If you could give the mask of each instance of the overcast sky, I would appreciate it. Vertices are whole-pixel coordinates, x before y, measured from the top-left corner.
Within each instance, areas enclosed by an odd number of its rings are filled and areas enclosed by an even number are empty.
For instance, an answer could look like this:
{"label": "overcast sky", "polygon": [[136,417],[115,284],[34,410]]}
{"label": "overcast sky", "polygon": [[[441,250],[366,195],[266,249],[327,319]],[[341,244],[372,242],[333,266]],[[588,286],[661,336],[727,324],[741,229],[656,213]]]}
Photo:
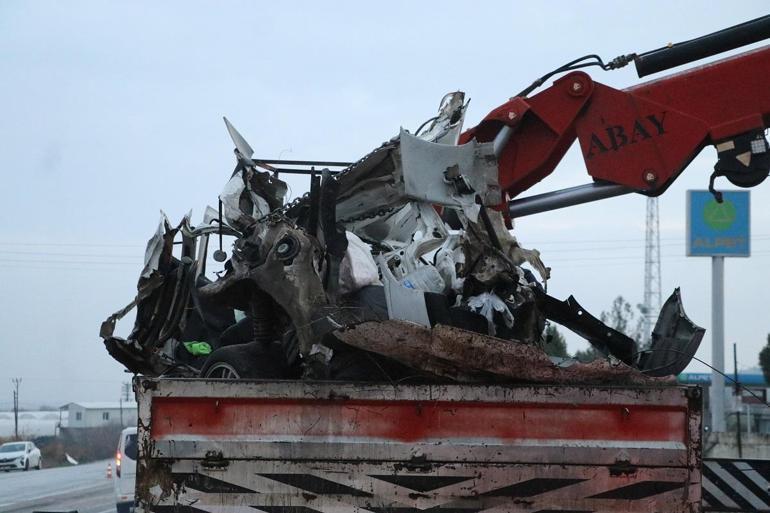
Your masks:
{"label": "overcast sky", "polygon": [[[155,228],[161,208],[175,221],[192,208],[196,222],[216,197],[234,167],[232,147],[221,118],[226,114],[262,158],[355,160],[404,128],[413,129],[433,114],[444,93],[461,89],[472,99],[465,124],[469,127],[540,75],[576,57],[595,52],[606,59],[694,37],[766,14],[768,2],[402,2],[391,0],[378,5],[367,2],[0,2],[0,172],[2,176],[0,230],[0,410],[11,404],[11,377],[22,377],[22,405],[58,404],[78,400],[117,400],[121,382],[130,378],[107,354],[98,335],[100,321],[133,298],[146,240]],[[635,304],[643,300],[645,198],[627,196],[519,220],[515,232],[524,246],[540,248],[543,260],[553,268],[549,292],[561,298],[573,293],[584,306],[598,315],[619,293]],[[739,343],[739,366],[753,366],[769,331],[770,184],[752,190],[752,258],[726,262],[726,341]],[[710,325],[710,259],[685,257],[685,190],[706,188],[716,152],[708,147],[660,200],[663,297],[681,285],[688,315],[706,328]],[[553,174],[529,192],[535,193],[584,183],[589,180],[575,147]],[[618,88],[640,83],[631,67],[615,72],[590,71],[596,80]],[[697,356],[711,361],[710,339],[707,335]],[[295,195],[305,191],[304,179],[289,181]],[[570,350],[583,347],[577,337],[569,337]],[[120,331],[127,332],[133,319],[127,319]]]}

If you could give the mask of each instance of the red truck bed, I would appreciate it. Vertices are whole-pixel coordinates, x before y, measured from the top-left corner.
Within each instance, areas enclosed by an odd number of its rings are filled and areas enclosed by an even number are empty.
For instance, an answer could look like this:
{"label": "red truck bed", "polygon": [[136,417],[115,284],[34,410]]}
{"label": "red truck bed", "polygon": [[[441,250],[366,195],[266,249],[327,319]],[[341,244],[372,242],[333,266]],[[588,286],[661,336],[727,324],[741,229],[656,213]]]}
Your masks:
{"label": "red truck bed", "polygon": [[135,383],[139,405],[138,511],[310,513],[315,512],[547,512],[554,511],[693,512],[700,508],[701,389],[681,386],[645,387],[424,385],[186,380],[138,378]]}

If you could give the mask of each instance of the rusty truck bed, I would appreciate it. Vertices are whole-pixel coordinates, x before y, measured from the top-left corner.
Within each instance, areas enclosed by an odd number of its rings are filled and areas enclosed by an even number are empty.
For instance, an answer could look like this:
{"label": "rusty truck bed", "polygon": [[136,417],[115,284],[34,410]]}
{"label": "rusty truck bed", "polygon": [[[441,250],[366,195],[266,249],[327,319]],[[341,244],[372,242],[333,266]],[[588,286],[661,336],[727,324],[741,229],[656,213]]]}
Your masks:
{"label": "rusty truck bed", "polygon": [[401,385],[305,382],[221,381],[137,378],[135,385],[139,406],[138,512],[255,512],[278,513],[347,512],[538,512],[557,511],[690,512],[699,510],[701,487],[700,463],[701,389],[681,386],[646,387],[427,385]]}

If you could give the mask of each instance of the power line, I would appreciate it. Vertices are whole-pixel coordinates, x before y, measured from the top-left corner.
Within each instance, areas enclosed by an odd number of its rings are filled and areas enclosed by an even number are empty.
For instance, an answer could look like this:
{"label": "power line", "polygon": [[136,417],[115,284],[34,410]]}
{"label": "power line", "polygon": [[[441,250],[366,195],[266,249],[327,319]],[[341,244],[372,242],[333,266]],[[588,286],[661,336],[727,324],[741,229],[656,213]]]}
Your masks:
{"label": "power line", "polygon": [[12,272],[32,270],[37,271],[54,271],[58,272],[62,271],[67,272],[74,271],[91,273],[98,272],[114,273],[117,269],[113,268],[109,268],[105,267],[101,268],[94,268],[74,267],[70,266],[66,267],[44,266],[27,266],[23,265],[15,265],[11,267],[6,267],[0,266],[0,272]]}
{"label": "power line", "polygon": [[[81,378],[61,377],[57,378],[47,377],[36,377],[24,376],[29,381],[41,381],[60,382],[65,379],[69,382],[96,383],[111,383],[122,382],[121,378],[111,379],[85,379]],[[0,378],[6,378],[9,376],[0,376]],[[19,378],[12,378],[12,382],[13,380]]]}
{"label": "power line", "polygon": [[19,439],[18,426],[19,396],[19,389],[22,379],[17,377],[12,379],[13,387],[14,385],[13,396],[14,425],[15,439],[17,440]]}
{"label": "power line", "polygon": [[[556,262],[558,265],[553,266],[557,272],[566,268],[572,269],[577,268],[599,268],[623,266],[626,267],[633,265],[633,262],[628,260],[622,261],[613,260],[607,261],[593,262],[589,259],[576,259],[572,260],[565,260]],[[669,265],[679,265],[681,264],[692,265],[692,262],[698,257],[688,257],[684,255],[680,257],[663,257],[663,260]],[[544,258],[544,264],[549,265],[554,261]],[[755,258],[766,258],[770,255],[759,255]],[[633,257],[633,260],[639,260],[639,257]]]}
{"label": "power line", "polygon": [[[541,253],[541,257],[546,264],[554,262],[573,262],[596,261],[611,261],[616,260],[633,261],[642,259],[637,255],[597,256],[595,257],[579,257],[575,258],[565,257],[561,257],[549,258],[547,253]],[[700,258],[698,257],[690,257],[684,254],[669,254],[665,255],[660,255],[662,259],[695,258]],[[770,255],[770,250],[764,251],[754,251],[751,256],[761,257]]]}
{"label": "power line", "polygon": [[[642,245],[645,243],[645,239],[634,238],[636,239],[595,239],[597,240],[577,239],[545,240],[538,242],[537,239],[525,239],[527,246],[539,246],[551,244],[568,244],[572,245],[577,244],[596,244],[609,243],[632,242],[636,242]],[[661,241],[675,242],[678,243],[685,244],[686,242],[683,237],[671,237],[667,238],[661,238]],[[751,237],[751,241],[766,240],[770,239],[770,234],[756,234]],[[519,235],[514,229],[514,235],[518,237]]]}
{"label": "power line", "polygon": [[[595,247],[597,246],[585,247],[564,246],[564,248],[552,248],[546,247],[544,248],[540,245],[527,243],[524,247],[534,247],[543,251],[547,251],[551,252],[556,251],[572,252],[607,251],[632,250],[636,251],[646,246],[643,243],[635,245],[609,246]],[[672,242],[659,245],[662,247],[686,247],[686,241],[680,242]],[[759,242],[765,242],[764,240],[758,241],[752,240],[752,243]]]}
{"label": "power line", "polygon": [[0,246],[31,246],[54,247],[146,247],[146,242],[129,244],[125,243],[57,243],[29,242],[0,242]]}
{"label": "power line", "polygon": [[36,251],[13,251],[0,249],[0,254],[20,255],[43,256],[57,256],[80,257],[109,258],[143,258],[143,255],[138,254],[124,255],[119,255],[95,253],[64,253],[58,252]]}
{"label": "power line", "polygon": [[96,261],[74,260],[39,260],[17,259],[0,259],[0,262],[11,263],[32,264],[30,263],[49,264],[73,264],[80,265],[84,264],[95,265],[127,265],[136,266],[138,262],[114,262]]}

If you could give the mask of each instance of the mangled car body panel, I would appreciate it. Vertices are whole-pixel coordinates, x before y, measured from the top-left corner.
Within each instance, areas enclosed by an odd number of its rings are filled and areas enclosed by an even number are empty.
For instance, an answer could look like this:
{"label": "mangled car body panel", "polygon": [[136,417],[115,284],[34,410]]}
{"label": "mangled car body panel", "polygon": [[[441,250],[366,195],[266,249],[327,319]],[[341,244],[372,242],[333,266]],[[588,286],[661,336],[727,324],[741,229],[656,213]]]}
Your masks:
{"label": "mangled car body panel", "polygon": [[[286,377],[337,378],[338,361],[354,362],[351,353],[376,354],[378,362],[414,369],[429,378],[448,377],[418,359],[409,359],[398,343],[398,324],[383,325],[381,329],[346,330],[364,322],[407,321],[439,332],[415,337],[416,342],[451,339],[480,341],[478,350],[487,362],[507,346],[545,364],[538,372],[554,382],[585,382],[588,375],[602,383],[636,369],[641,372],[632,382],[645,383],[645,373],[660,377],[674,374],[689,362],[702,337],[702,330],[685,318],[678,292],[661,317],[651,347],[641,351],[636,342],[589,315],[572,297],[562,303],[545,292],[550,273],[537,250],[524,249],[510,231],[512,224],[495,208],[501,201],[495,144],[471,141],[458,145],[467,103],[463,92],[451,92],[442,99],[438,115],[412,134],[406,130],[334,176],[327,170],[311,171],[309,192],[284,205],[287,187],[270,166],[253,157],[254,150],[226,118],[226,126],[235,146],[236,168],[219,197],[219,210],[208,209],[202,226],[192,227],[188,214],[176,228],[164,217],[149,243],[135,301],[106,320],[101,333],[111,354],[135,373],[192,377],[219,367],[238,377],[279,377],[260,359],[283,354],[273,367],[287,370]],[[602,353],[625,364],[622,372],[611,365],[599,365],[591,371],[550,363],[542,352],[544,328],[548,320],[560,323],[584,337]],[[218,234],[220,247],[213,256],[225,266],[215,280],[205,277],[208,237]],[[134,330],[126,340],[113,336],[115,322],[134,304],[139,312]],[[523,381],[530,374],[491,368],[474,370],[508,381]],[[359,370],[358,375],[374,380],[404,376]],[[223,234],[236,237],[229,260],[221,245]]]}

